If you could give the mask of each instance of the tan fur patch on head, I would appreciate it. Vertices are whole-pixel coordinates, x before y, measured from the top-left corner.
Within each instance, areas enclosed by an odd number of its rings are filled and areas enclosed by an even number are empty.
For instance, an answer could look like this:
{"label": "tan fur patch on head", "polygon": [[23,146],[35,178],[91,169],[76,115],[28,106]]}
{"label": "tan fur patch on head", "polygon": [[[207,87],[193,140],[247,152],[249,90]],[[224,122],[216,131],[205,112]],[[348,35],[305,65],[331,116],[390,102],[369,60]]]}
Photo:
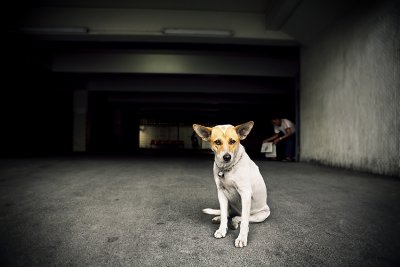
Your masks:
{"label": "tan fur patch on head", "polygon": [[211,146],[212,150],[218,153],[224,152],[228,152],[234,153],[240,141],[240,139],[233,125],[220,125],[213,128],[212,127],[211,140]]}

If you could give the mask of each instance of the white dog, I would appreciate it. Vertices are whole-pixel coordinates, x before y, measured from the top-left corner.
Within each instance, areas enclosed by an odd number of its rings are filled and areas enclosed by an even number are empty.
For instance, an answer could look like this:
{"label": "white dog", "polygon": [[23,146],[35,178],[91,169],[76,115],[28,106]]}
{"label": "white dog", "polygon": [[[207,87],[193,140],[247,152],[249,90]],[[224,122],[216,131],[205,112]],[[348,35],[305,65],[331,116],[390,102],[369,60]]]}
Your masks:
{"label": "white dog", "polygon": [[212,128],[194,124],[193,129],[203,140],[211,143],[211,148],[215,155],[213,171],[215,182],[217,187],[220,210],[208,209],[202,211],[207,214],[221,215],[213,218],[213,222],[221,223],[214,235],[217,238],[222,238],[226,236],[228,224],[228,216],[232,218],[232,225],[236,230],[240,223],[240,232],[235,242],[235,247],[243,247],[247,245],[247,240],[249,228],[249,222],[263,222],[270,214],[270,210],[267,204],[267,190],[263,178],[260,173],[257,165],[253,162],[245,151],[244,147],[240,144],[240,140],[245,139],[255,123],[251,121],[235,127],[231,125],[219,125]]}

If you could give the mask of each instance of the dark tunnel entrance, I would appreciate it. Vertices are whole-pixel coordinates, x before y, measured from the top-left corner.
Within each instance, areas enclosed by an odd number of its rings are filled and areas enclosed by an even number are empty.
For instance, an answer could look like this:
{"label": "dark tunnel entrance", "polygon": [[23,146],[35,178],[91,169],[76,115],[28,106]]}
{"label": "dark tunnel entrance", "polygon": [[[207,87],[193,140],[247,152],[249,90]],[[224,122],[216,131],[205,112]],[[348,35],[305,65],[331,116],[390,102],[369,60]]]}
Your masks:
{"label": "dark tunnel entrance", "polygon": [[[270,119],[273,114],[279,114],[295,121],[296,113],[295,80],[288,78],[232,77],[186,76],[155,76],[138,76],[129,78],[132,87],[140,86],[130,92],[100,91],[90,91],[88,95],[88,124],[87,149],[89,153],[136,153],[145,151],[151,153],[156,153],[162,150],[185,152],[194,151],[191,141],[192,129],[192,124],[197,123],[211,126],[219,124],[238,124],[251,120],[256,122],[249,139],[244,141],[247,149],[251,154],[258,154],[262,140],[273,133]],[[204,151],[208,149],[207,144],[200,141],[197,150]],[[115,83],[118,84],[118,78],[113,77]]]}

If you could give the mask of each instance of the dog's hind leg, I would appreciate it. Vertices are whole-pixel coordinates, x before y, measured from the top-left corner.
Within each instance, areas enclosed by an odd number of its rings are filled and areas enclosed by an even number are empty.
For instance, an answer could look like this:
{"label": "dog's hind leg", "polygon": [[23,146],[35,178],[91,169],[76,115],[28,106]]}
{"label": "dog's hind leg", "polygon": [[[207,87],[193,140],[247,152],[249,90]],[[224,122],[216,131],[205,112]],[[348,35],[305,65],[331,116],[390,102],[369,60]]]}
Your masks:
{"label": "dog's hind leg", "polygon": [[[249,220],[250,223],[257,223],[262,222],[270,215],[270,211],[268,210],[264,210],[262,211],[261,211],[252,215],[250,215]],[[240,217],[242,216],[235,216],[237,217],[233,217],[232,220],[231,224],[233,228],[233,229],[237,229],[239,226],[242,218]]]}
{"label": "dog's hind leg", "polygon": [[219,224],[221,220],[221,216],[217,216],[213,218],[212,221],[213,224]]}

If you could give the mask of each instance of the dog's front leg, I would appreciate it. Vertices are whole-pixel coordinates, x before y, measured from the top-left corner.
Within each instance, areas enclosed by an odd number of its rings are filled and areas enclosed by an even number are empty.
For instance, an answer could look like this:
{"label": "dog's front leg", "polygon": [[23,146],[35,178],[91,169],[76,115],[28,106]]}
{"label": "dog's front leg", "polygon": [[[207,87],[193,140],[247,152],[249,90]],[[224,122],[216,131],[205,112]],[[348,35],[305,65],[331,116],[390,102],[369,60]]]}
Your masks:
{"label": "dog's front leg", "polygon": [[242,213],[240,227],[240,231],[238,236],[236,240],[235,241],[235,246],[238,247],[243,247],[247,246],[247,241],[249,229],[249,221],[251,205],[251,192],[249,191],[243,191],[241,192],[240,192],[242,204]]}
{"label": "dog's front leg", "polygon": [[219,229],[216,230],[215,235],[214,233],[215,238],[221,238],[225,237],[227,232],[228,214],[228,199],[220,189],[218,189],[218,198],[220,206],[221,216]]}

